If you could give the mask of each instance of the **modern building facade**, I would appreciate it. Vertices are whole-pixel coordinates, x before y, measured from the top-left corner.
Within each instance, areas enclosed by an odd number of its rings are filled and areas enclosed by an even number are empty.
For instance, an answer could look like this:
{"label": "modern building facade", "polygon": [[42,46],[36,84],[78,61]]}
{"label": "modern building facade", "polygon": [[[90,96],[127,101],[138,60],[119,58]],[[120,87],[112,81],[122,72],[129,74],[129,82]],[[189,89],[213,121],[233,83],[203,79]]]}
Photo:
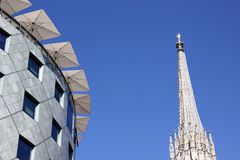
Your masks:
{"label": "modern building facade", "polygon": [[26,160],[30,159],[33,160],[75,160],[74,151],[79,138],[79,133],[84,131],[88,122],[88,118],[80,115],[89,113],[89,96],[84,94],[74,95],[71,91],[87,91],[88,87],[85,75],[82,70],[75,70],[75,77],[80,75],[78,83],[84,83],[77,88],[76,81],[69,76],[68,71],[62,72],[60,66],[46,49],[42,46],[33,33],[34,31],[28,29],[22,25],[1,8],[0,23],[0,160],[11,160],[15,159]]}
{"label": "modern building facade", "polygon": [[211,133],[207,134],[206,130],[203,127],[198,113],[193,91],[192,87],[186,58],[184,50],[184,44],[181,40],[181,36],[182,35],[178,34],[178,40],[176,44],[178,55],[178,77],[179,89],[178,93],[179,101],[179,121],[178,132],[175,131],[174,140],[170,134],[170,143],[169,147],[170,155],[170,160],[216,160],[216,156],[215,149]]}

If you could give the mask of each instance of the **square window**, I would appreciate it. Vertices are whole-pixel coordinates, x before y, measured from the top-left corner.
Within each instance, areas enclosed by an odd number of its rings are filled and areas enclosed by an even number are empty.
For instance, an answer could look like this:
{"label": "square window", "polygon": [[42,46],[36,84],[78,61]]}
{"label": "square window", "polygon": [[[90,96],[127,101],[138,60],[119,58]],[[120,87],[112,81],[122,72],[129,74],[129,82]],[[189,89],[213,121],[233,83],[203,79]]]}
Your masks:
{"label": "square window", "polygon": [[30,117],[34,118],[35,109],[39,103],[36,99],[31,96],[28,92],[25,92],[25,94],[23,106],[23,111],[29,115]]}
{"label": "square window", "polygon": [[4,76],[4,75],[1,71],[0,73],[0,78],[3,78]]}
{"label": "square window", "polygon": [[10,35],[5,31],[1,28],[0,29],[0,47],[3,51],[5,48],[5,46],[6,40]]}
{"label": "square window", "polygon": [[59,82],[56,82],[55,89],[55,96],[56,100],[60,103],[60,101],[62,97],[64,92],[62,88],[58,83]]}
{"label": "square window", "polygon": [[22,160],[26,159],[30,159],[31,153],[32,149],[33,151],[34,146],[33,144],[21,136],[19,138],[18,149],[17,154],[17,158]]}
{"label": "square window", "polygon": [[40,68],[42,67],[42,63],[31,53],[30,52],[28,66],[29,71],[35,75],[37,77],[38,77]]}
{"label": "square window", "polygon": [[69,98],[68,103],[67,118],[67,126],[69,129],[71,134],[72,134],[72,130],[73,118],[73,109],[72,102]]}
{"label": "square window", "polygon": [[70,143],[69,144],[69,160],[72,160],[73,158],[73,150]]}
{"label": "square window", "polygon": [[53,119],[52,124],[52,131],[51,135],[53,139],[57,142],[58,142],[58,138],[61,131],[61,127],[60,126],[55,119]]}

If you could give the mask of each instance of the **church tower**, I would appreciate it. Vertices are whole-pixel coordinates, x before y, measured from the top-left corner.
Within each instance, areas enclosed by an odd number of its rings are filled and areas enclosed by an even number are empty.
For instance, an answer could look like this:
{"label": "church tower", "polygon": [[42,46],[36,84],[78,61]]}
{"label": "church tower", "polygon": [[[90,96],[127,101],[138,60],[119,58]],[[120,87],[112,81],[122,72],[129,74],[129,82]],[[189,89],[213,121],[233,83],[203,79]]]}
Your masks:
{"label": "church tower", "polygon": [[178,55],[178,82],[179,88],[178,92],[179,102],[179,122],[178,131],[179,132],[175,131],[174,136],[170,135],[170,143],[169,148],[170,156],[170,160],[216,160],[215,148],[214,145],[211,133],[207,134],[206,130],[203,127],[198,113],[193,91],[192,87],[189,73],[185,54],[184,49],[184,44],[181,40],[181,36],[179,33],[177,36],[178,40],[176,44]]}

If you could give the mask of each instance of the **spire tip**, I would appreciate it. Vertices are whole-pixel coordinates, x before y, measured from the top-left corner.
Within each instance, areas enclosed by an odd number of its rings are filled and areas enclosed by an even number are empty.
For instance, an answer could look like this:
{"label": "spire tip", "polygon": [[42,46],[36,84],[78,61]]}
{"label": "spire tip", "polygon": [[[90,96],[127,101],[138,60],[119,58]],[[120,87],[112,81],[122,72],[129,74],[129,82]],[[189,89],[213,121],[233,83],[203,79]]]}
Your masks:
{"label": "spire tip", "polygon": [[181,34],[179,33],[177,34],[178,42],[181,42]]}
{"label": "spire tip", "polygon": [[181,39],[181,35],[179,32],[176,37],[177,37],[177,41],[176,46],[179,51],[182,50],[183,51],[184,50],[184,46],[182,40]]}

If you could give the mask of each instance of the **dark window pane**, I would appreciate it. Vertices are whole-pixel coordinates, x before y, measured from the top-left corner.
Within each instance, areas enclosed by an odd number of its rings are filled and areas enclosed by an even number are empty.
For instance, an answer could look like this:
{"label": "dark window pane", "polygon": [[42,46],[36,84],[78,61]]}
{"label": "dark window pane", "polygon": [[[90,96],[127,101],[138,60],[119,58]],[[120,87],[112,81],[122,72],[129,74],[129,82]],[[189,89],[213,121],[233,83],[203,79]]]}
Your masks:
{"label": "dark window pane", "polygon": [[61,130],[61,128],[58,123],[57,123],[55,119],[53,119],[52,128],[52,134],[51,134],[53,139],[57,142],[58,141],[58,137]]}
{"label": "dark window pane", "polygon": [[71,146],[71,144],[69,144],[69,160],[72,160],[73,158],[73,150]]}
{"label": "dark window pane", "polygon": [[30,117],[34,118],[34,115],[35,109],[38,104],[37,100],[34,99],[29,93],[25,92],[24,102],[23,107],[23,111],[29,115]]}
{"label": "dark window pane", "polygon": [[28,160],[30,159],[31,151],[33,150],[34,146],[33,144],[32,144],[24,138],[20,136],[19,139],[18,147],[17,158],[21,160]]}
{"label": "dark window pane", "polygon": [[4,74],[0,72],[0,78],[3,78]]}
{"label": "dark window pane", "polygon": [[28,67],[29,71],[30,71],[37,77],[38,77],[39,71],[42,65],[40,61],[34,56],[30,53],[29,58]]}
{"label": "dark window pane", "polygon": [[3,51],[5,48],[5,44],[6,40],[10,35],[2,29],[0,27],[0,47]]}
{"label": "dark window pane", "polygon": [[72,129],[73,115],[73,111],[72,102],[69,98],[68,105],[67,120],[67,127],[69,128],[70,132],[71,133],[72,133]]}
{"label": "dark window pane", "polygon": [[60,102],[62,96],[64,92],[60,85],[56,82],[55,91],[55,97],[58,102]]}

